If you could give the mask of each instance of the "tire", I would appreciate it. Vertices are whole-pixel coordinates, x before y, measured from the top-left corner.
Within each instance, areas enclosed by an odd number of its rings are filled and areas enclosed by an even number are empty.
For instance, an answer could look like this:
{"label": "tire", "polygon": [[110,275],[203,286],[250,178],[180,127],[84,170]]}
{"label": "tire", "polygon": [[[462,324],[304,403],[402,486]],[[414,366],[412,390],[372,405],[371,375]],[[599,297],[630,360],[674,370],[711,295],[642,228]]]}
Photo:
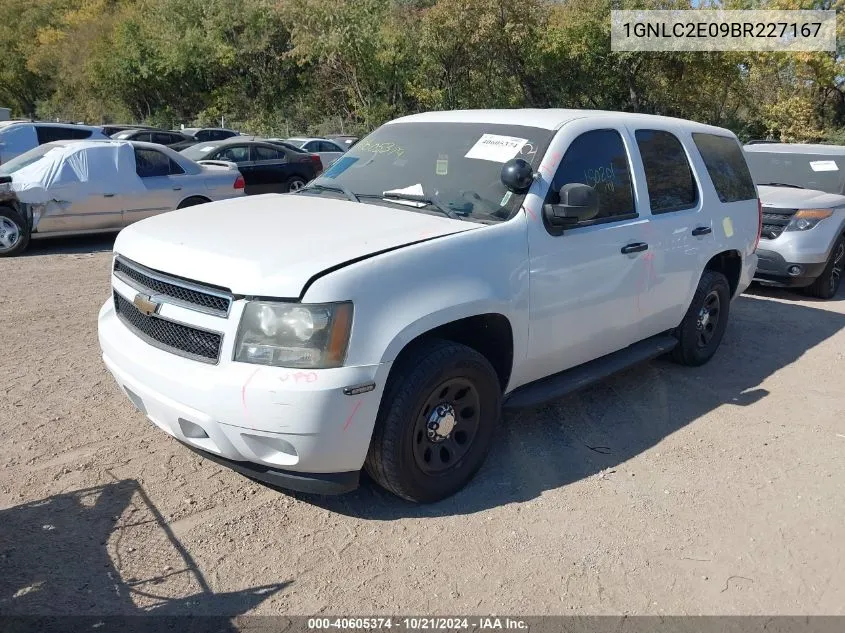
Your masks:
{"label": "tire", "polygon": [[804,289],[805,294],[822,299],[830,299],[835,296],[839,288],[843,271],[843,267],[845,267],[845,236],[840,236],[832,248],[826,267],[820,276],[809,286]]}
{"label": "tire", "polygon": [[289,193],[297,191],[303,187],[307,184],[306,180],[302,177],[298,176],[292,176],[286,181],[285,186],[285,192]]}
{"label": "tire", "polygon": [[405,352],[392,370],[385,389],[364,468],[374,480],[387,490],[400,497],[413,502],[431,503],[452,495],[465,486],[481,466],[488,452],[501,412],[501,390],[497,374],[488,360],[472,348],[445,340],[428,340]]}
{"label": "tire", "polygon": [[0,206],[0,257],[6,257],[18,255],[26,249],[30,240],[30,232],[28,224],[20,213],[13,208],[6,206]]}
{"label": "tire", "polygon": [[211,201],[203,197],[198,196],[194,196],[188,198],[184,200],[178,205],[177,209],[181,209],[198,205],[210,202]]}
{"label": "tire", "polygon": [[724,334],[728,321],[731,295],[729,283],[724,275],[715,271],[705,270],[701,278],[685,317],[674,333],[679,342],[671,354],[673,361],[686,366],[700,366],[709,361],[717,350]]}

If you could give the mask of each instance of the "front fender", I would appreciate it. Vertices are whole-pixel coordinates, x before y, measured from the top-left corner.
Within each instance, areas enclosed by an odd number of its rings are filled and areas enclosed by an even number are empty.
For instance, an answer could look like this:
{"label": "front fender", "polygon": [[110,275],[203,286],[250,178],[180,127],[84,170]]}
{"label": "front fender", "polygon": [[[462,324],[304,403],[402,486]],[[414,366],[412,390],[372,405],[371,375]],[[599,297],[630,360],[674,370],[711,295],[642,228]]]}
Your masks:
{"label": "front fender", "polygon": [[403,247],[344,267],[316,280],[303,297],[304,302],[312,303],[351,300],[354,306],[353,324],[346,364],[351,366],[376,364],[393,361],[403,348],[416,337],[441,325],[470,316],[491,313],[501,314],[509,320],[513,335],[515,365],[523,359],[527,348],[529,284],[527,239],[524,214],[518,214],[514,219],[495,225],[481,225],[470,230]]}

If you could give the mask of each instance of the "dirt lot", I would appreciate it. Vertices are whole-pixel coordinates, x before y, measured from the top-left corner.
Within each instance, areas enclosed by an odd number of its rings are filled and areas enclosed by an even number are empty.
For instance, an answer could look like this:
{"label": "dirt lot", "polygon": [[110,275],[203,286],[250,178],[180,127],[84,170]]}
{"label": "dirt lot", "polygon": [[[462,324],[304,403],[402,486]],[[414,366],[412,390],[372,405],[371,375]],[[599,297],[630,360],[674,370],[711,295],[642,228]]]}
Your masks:
{"label": "dirt lot", "polygon": [[516,614],[845,614],[845,292],[832,302],[808,301],[787,292],[757,289],[733,303],[731,323],[718,356],[703,369],[684,369],[659,360],[553,405],[505,418],[488,462],[469,489],[439,505],[418,508],[391,497],[367,482],[355,493],[339,498],[294,497],[271,490],[193,455],[146,421],[117,389],[101,363],[96,336],[96,313],[108,294],[109,239],[78,239],[33,245],[26,257],[0,260],[0,442],[0,613],[397,614],[511,613]]}

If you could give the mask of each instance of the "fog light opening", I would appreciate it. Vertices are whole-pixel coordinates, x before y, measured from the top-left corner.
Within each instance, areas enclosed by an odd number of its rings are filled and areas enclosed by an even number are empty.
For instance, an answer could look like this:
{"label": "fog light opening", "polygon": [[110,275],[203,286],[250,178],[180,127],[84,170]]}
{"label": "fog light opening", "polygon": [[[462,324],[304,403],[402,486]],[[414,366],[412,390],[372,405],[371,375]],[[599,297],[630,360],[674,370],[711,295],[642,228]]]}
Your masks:
{"label": "fog light opening", "polygon": [[802,267],[797,265],[792,265],[788,267],[787,271],[790,276],[796,276],[800,275],[803,271]]}
{"label": "fog light opening", "polygon": [[207,438],[209,437],[203,428],[196,424],[185,419],[179,418],[178,421],[180,428],[184,436],[188,438],[197,439]]}

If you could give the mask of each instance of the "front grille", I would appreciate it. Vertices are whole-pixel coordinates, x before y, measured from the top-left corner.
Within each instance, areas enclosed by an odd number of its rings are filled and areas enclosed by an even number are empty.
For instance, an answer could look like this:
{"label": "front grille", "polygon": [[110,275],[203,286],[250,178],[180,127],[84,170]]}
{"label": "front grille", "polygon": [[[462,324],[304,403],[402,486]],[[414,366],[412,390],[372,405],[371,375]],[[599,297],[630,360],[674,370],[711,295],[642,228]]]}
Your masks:
{"label": "front grille", "polygon": [[792,216],[796,213],[797,209],[777,209],[768,207],[764,207],[762,215],[762,226],[761,237],[765,239],[775,239],[780,236],[791,220]]}
{"label": "front grille", "polygon": [[206,331],[171,321],[157,316],[144,314],[133,303],[114,291],[114,300],[116,313],[123,323],[148,343],[160,349],[206,363],[218,363],[222,339],[222,334]]}
{"label": "front grille", "polygon": [[232,302],[232,297],[222,291],[195,283],[168,276],[149,269],[119,256],[115,259],[114,268],[114,274],[123,281],[138,290],[151,295],[157,295],[161,298],[167,297],[174,303],[192,309],[220,316],[227,316]]}

